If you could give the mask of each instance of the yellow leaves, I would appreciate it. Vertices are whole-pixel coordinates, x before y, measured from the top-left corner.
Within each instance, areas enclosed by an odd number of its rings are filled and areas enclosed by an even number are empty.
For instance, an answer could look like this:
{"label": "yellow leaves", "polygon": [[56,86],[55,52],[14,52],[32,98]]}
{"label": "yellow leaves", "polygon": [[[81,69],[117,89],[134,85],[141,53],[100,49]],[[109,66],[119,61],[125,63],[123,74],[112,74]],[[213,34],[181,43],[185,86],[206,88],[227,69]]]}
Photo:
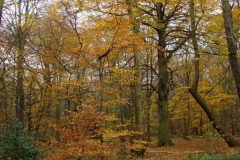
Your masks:
{"label": "yellow leaves", "polygon": [[53,3],[50,7],[48,14],[51,19],[57,21],[59,21],[60,20],[58,15],[57,14],[61,6],[61,5],[60,1],[56,1],[58,2]]}
{"label": "yellow leaves", "polygon": [[145,43],[143,39],[143,37],[134,34],[130,32],[132,26],[126,18],[110,17],[112,18],[108,18],[104,21],[100,20],[95,20],[95,24],[93,30],[92,28],[90,33],[86,29],[85,32],[87,33],[83,33],[84,38],[83,38],[86,42],[87,46],[85,46],[84,50],[90,53],[97,58],[101,55],[102,55],[109,49],[111,49],[111,54],[108,55],[111,57],[117,56],[114,54],[117,53],[122,52],[131,53],[131,54],[135,51],[141,50],[145,49],[143,48]]}
{"label": "yellow leaves", "polygon": [[220,111],[223,107],[225,108],[229,108],[236,104],[236,99],[238,98],[234,95],[230,95],[222,93],[221,95],[221,93],[215,96],[212,96],[208,98],[207,96],[207,98],[209,101],[209,103],[213,108],[214,109],[217,111]]}
{"label": "yellow leaves", "polygon": [[221,35],[221,38],[224,34],[224,32],[222,32],[223,24],[223,20],[221,15],[220,14],[216,15],[212,15],[210,20],[209,18],[209,21],[212,23],[208,23],[208,24],[204,26],[207,33],[208,31],[208,33],[212,35],[209,35],[209,38],[211,38],[216,41],[216,45],[217,43],[218,42],[218,44],[222,44],[222,42],[220,41],[217,41],[217,37],[219,39]]}
{"label": "yellow leaves", "polygon": [[[139,136],[140,136],[144,133],[140,132],[131,131],[123,129],[118,131],[110,129],[105,129],[104,133],[103,134],[104,141],[110,142],[111,141],[119,141],[121,137],[122,138],[132,137]],[[135,141],[135,144],[138,145],[143,145],[147,142],[143,141],[137,140],[139,141]]]}
{"label": "yellow leaves", "polygon": [[233,21],[233,26],[235,31],[235,35],[238,39],[240,36],[240,9],[238,8],[234,8],[232,9]]}
{"label": "yellow leaves", "polygon": [[86,86],[87,81],[84,79],[80,79],[78,80],[72,80],[66,81],[63,85],[63,87],[82,87]]}
{"label": "yellow leaves", "polygon": [[115,122],[119,120],[119,119],[115,117],[117,116],[111,115],[107,115],[105,119],[106,119],[107,122]]}
{"label": "yellow leaves", "polygon": [[133,84],[135,82],[134,77],[135,72],[134,70],[126,69],[123,70],[123,69],[114,68],[112,71],[112,79],[113,79],[116,84],[117,82],[117,84],[122,86],[127,85]]}
{"label": "yellow leaves", "polygon": [[104,103],[103,101],[104,107],[109,108],[116,106],[126,106],[126,104],[131,93],[131,91],[129,88],[130,84],[131,85],[135,82],[134,75],[135,71],[134,71],[130,69],[123,69],[114,68],[111,72],[111,76],[108,78],[106,78],[104,79],[102,84],[97,84],[99,85],[95,88],[99,91],[102,90],[102,94],[104,95]]}
{"label": "yellow leaves", "polygon": [[[188,89],[190,89],[187,87],[181,87],[177,89],[174,97],[170,99],[169,104],[169,110],[172,116],[173,117],[171,117],[173,121],[179,121],[186,119],[187,116],[189,116],[191,120],[192,126],[198,126],[201,118],[205,118],[206,120],[206,116],[204,112],[192,97],[189,93]],[[214,112],[218,112],[222,111],[222,109],[234,106],[236,102],[237,97],[234,95],[226,94],[223,89],[219,86],[215,86],[215,84],[210,85],[209,82],[205,81],[201,81],[201,82],[198,89],[200,94],[203,96],[207,103],[211,108]]]}
{"label": "yellow leaves", "polygon": [[153,0],[153,2],[162,3],[166,2],[164,1],[166,0]]}
{"label": "yellow leaves", "polygon": [[128,135],[128,131],[127,130],[119,132],[117,132],[113,130],[107,129],[109,130],[105,130],[103,136],[104,141],[109,142],[110,141],[117,140],[120,138],[118,137],[123,137],[127,135]]}
{"label": "yellow leaves", "polygon": [[131,149],[139,151],[137,150],[139,150],[143,148],[144,148],[147,143],[146,141],[140,140],[134,140],[132,145],[131,143],[128,148],[131,150]]}

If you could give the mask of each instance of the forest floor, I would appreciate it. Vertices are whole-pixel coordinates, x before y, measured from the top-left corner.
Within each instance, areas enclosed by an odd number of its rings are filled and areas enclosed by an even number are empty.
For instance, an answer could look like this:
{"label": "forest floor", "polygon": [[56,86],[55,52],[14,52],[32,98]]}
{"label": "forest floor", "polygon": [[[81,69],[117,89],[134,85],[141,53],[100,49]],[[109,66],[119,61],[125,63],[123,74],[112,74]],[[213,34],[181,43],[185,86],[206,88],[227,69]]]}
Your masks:
{"label": "forest floor", "polygon": [[209,153],[226,154],[230,154],[239,151],[239,149],[237,149],[229,148],[224,141],[216,140],[211,140],[195,139],[187,141],[185,140],[175,139],[174,142],[175,146],[161,147],[157,147],[151,146],[147,148],[146,153],[144,160],[183,160],[187,159],[188,156],[192,154],[203,153]]}

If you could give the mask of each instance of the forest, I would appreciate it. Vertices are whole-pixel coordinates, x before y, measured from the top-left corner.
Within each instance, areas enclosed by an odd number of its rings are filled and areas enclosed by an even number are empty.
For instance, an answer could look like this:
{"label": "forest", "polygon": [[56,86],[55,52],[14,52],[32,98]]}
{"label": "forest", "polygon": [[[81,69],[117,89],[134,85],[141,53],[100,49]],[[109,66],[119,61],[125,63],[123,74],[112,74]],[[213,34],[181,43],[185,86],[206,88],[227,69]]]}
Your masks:
{"label": "forest", "polygon": [[240,0],[0,0],[0,160],[141,160],[240,160],[240,17]]}

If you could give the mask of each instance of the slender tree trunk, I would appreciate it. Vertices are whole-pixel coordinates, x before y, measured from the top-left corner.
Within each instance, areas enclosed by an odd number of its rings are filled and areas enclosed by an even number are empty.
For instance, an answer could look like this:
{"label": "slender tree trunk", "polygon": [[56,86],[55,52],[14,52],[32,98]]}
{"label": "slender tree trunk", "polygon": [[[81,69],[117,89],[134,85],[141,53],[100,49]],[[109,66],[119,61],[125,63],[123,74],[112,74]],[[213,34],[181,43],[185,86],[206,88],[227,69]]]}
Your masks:
{"label": "slender tree trunk", "polygon": [[[141,59],[140,54],[138,53],[136,49],[134,49],[134,63],[135,75],[134,94],[134,101],[133,101],[135,112],[135,121],[138,132],[143,130],[142,122],[143,124],[143,111],[141,103],[141,61],[140,63]],[[139,34],[139,31],[140,23],[137,21],[132,8],[132,4],[137,5],[137,2],[134,0],[127,0],[125,1],[128,6],[128,12],[130,19],[131,22],[133,26],[133,31],[135,34]]]}
{"label": "slender tree trunk", "polygon": [[[150,111],[152,103],[151,98],[151,89],[150,85],[152,84],[153,76],[152,70],[148,68],[150,67],[148,66],[147,69],[147,94],[146,92],[147,100],[146,116],[146,135],[147,141],[151,141],[150,122],[150,113],[151,115]],[[148,53],[147,56],[147,65],[153,66],[152,65],[152,53]]]}
{"label": "slender tree trunk", "polygon": [[24,95],[23,80],[23,76],[24,72],[23,67],[23,52],[22,50],[18,50],[17,61],[18,61],[17,64],[17,78],[16,95],[16,115],[17,119],[21,121],[22,122],[23,122],[24,114]]}
{"label": "slender tree trunk", "polygon": [[235,36],[234,38],[233,21],[231,7],[229,1],[230,0],[221,0],[223,13],[224,22],[224,26],[225,30],[227,43],[228,49],[229,54],[228,52],[231,67],[236,86],[239,99],[240,99],[240,68],[239,61],[237,55],[238,49],[237,44],[237,40]]}
{"label": "slender tree trunk", "polygon": [[21,10],[22,6],[22,1],[20,0],[18,2],[18,15],[17,34],[17,76],[16,93],[16,97],[15,101],[16,109],[16,118],[23,123],[24,117],[24,86],[23,86],[24,70],[23,66],[24,60],[24,45],[25,41],[23,33],[22,22],[22,16],[23,14]]}
{"label": "slender tree trunk", "polygon": [[0,0],[0,24],[2,24],[2,16],[4,4],[4,0]]}
{"label": "slender tree trunk", "polygon": [[32,104],[33,106],[32,101],[32,94],[33,88],[32,81],[29,87],[30,89],[29,90],[28,101],[27,99],[28,103],[27,102],[28,109],[27,116],[28,126],[28,130],[29,132],[32,131],[33,126],[32,121]]}
{"label": "slender tree trunk", "polygon": [[200,56],[198,48],[197,40],[196,35],[195,17],[194,4],[194,0],[190,0],[190,11],[191,19],[192,41],[194,49],[195,57],[195,64],[194,62],[195,72],[194,81],[190,89],[189,90],[191,94],[198,104],[199,104],[206,114],[211,123],[213,127],[220,135],[230,147],[238,146],[238,143],[230,136],[226,133],[222,127],[220,127],[212,111],[210,110],[208,105],[198,92],[197,87],[198,89],[199,75],[199,60]]}
{"label": "slender tree trunk", "polygon": [[235,107],[231,106],[231,125],[232,135],[235,135],[235,130],[234,123],[235,125],[234,121],[235,117],[234,116],[234,108]]}
{"label": "slender tree trunk", "polygon": [[136,81],[134,87],[134,101],[135,113],[135,117],[137,129],[138,131],[142,131],[143,129],[142,122],[143,124],[143,117],[142,113],[143,114],[141,102],[141,76],[140,59],[140,54],[136,52],[134,54],[134,61],[135,71],[135,75]]}
{"label": "slender tree trunk", "polygon": [[99,96],[99,100],[100,106],[99,107],[101,108],[99,108],[102,113],[103,110],[103,106],[104,108],[103,104],[104,100],[104,97],[103,86],[104,88],[103,83],[103,72],[101,68],[104,66],[100,67],[99,71],[99,75],[100,87]]}
{"label": "slender tree trunk", "polygon": [[191,135],[190,134],[190,122],[191,124],[190,119],[191,119],[190,114],[191,110],[190,112],[190,104],[188,99],[188,103],[187,106],[188,104],[187,117],[187,136]]}
{"label": "slender tree trunk", "polygon": [[24,96],[23,79],[24,72],[23,65],[23,50],[21,49],[21,45],[20,43],[17,53],[18,54],[17,57],[17,77],[16,94],[16,118],[22,122],[23,122],[24,116]]}
{"label": "slender tree trunk", "polygon": [[0,102],[1,100],[0,109],[1,115],[0,119],[6,121],[6,120],[8,117],[8,113],[9,109],[8,104],[8,94],[6,81],[5,76],[6,70],[4,62],[5,63],[3,60],[2,64],[3,62],[3,67],[0,80],[0,91],[1,89],[0,96]]}
{"label": "slender tree trunk", "polygon": [[203,112],[201,109],[200,114],[200,118],[199,127],[199,131],[198,135],[202,136],[203,134],[203,124],[204,126],[203,117]]}
{"label": "slender tree trunk", "polygon": [[2,95],[2,100],[3,110],[7,111],[8,109],[8,95],[7,86],[5,78],[6,68],[4,63],[6,62],[2,62],[3,64],[3,68],[2,72],[3,72],[1,75],[0,81],[1,83],[2,93],[1,97]]}

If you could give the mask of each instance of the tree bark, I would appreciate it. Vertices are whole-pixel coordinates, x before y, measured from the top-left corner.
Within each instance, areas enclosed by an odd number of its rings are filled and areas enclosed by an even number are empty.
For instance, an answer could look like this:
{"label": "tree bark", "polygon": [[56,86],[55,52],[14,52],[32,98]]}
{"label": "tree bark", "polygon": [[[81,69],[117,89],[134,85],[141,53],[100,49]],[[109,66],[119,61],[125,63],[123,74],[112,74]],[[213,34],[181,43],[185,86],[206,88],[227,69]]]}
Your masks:
{"label": "tree bark", "polygon": [[158,53],[158,60],[159,66],[158,71],[159,69],[158,84],[158,88],[157,92],[158,96],[158,109],[159,121],[158,136],[159,142],[159,146],[165,146],[172,145],[172,143],[169,131],[169,126],[168,107],[168,96],[169,92],[168,83],[167,61],[164,55],[165,54],[160,51]]}

